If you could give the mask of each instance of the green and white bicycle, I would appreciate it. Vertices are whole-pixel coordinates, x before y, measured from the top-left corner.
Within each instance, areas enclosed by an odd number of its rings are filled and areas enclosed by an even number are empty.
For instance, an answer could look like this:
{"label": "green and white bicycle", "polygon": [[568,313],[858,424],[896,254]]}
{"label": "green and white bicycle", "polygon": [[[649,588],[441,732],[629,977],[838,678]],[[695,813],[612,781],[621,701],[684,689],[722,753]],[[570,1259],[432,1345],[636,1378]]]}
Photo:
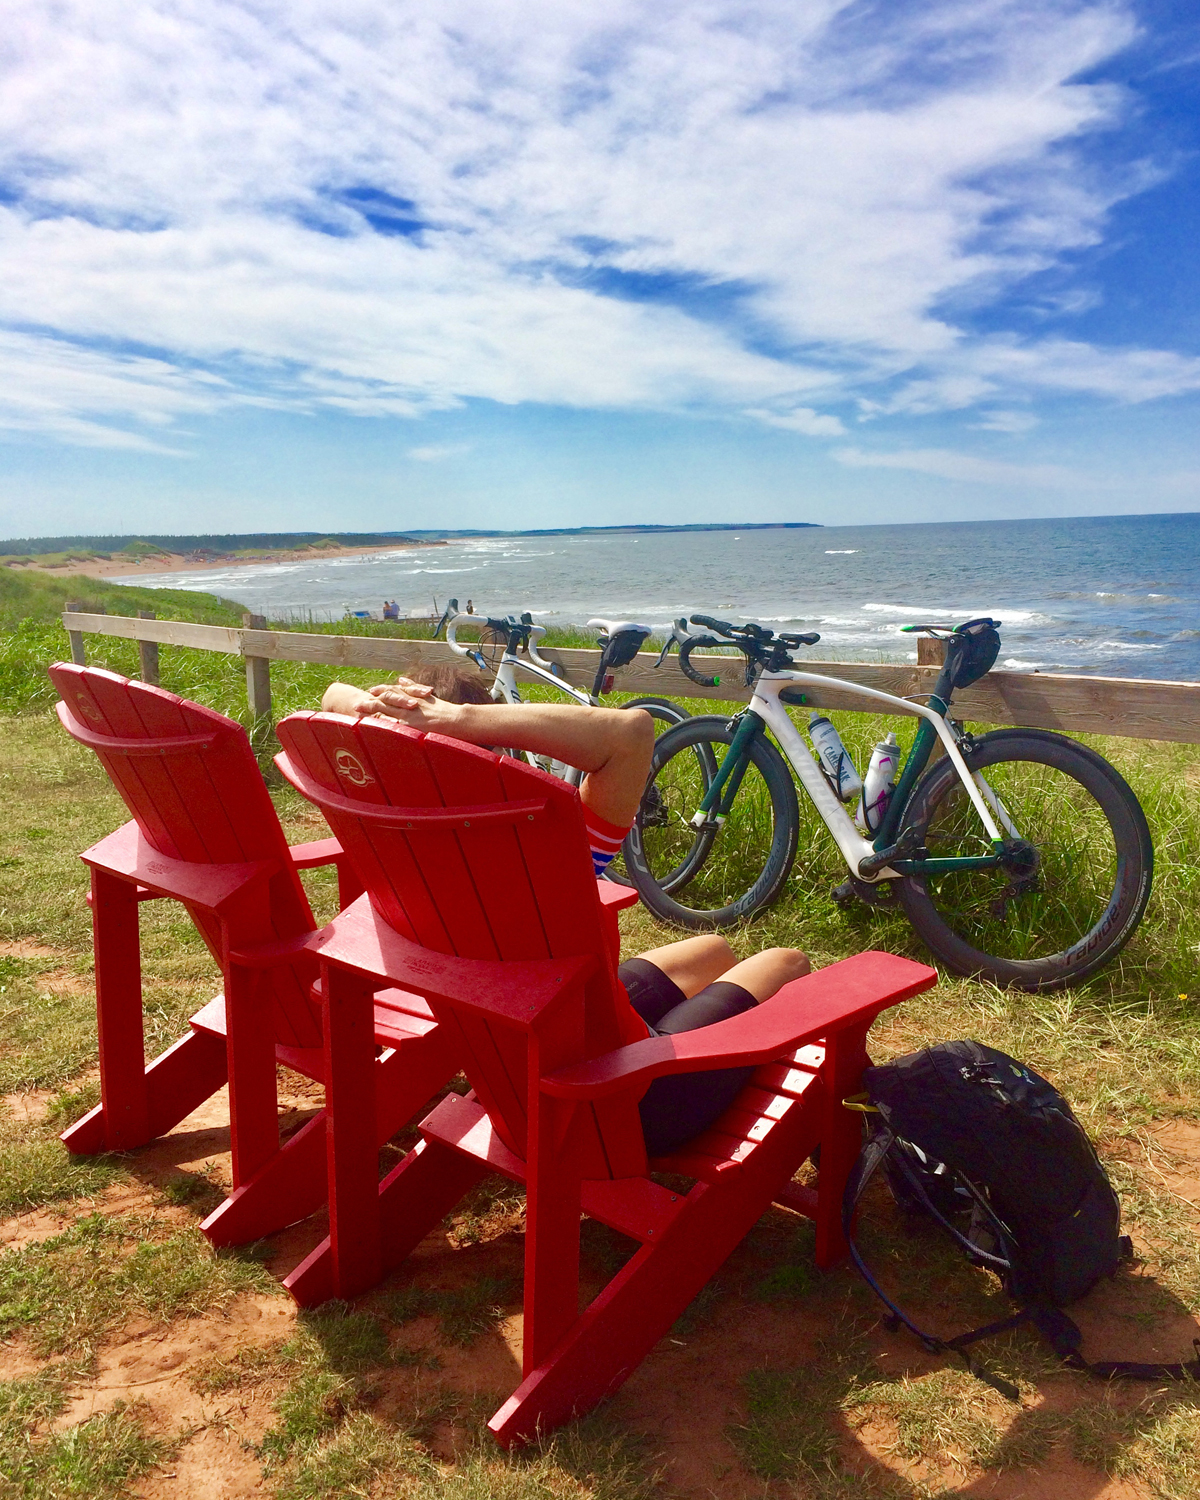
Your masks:
{"label": "green and white bicycle", "polygon": [[[925,702],[797,669],[791,653],[820,639],[816,634],[789,634],[692,615],[708,635],[688,635],[683,620],[675,628],[682,671],[701,687],[718,683],[690,666],[697,648],[736,647],[744,656],[751,703],[735,716],[694,716],[659,737],[639,815],[625,845],[626,867],[646,906],[666,921],[698,930],[726,925],[745,918],[779,897],[798,849],[799,810],[791,766],[849,867],[847,880],[832,893],[841,902],[901,907],[932,953],[951,970],[1030,990],[1051,989],[1087,978],[1122,947],[1141,921],[1152,885],[1153,849],[1145,816],[1129,785],[1101,755],[1063,735],[1035,729],[1002,729],[975,737],[950,716],[952,695],[988,671],[1000,646],[995,621],[910,626],[946,640],[946,662]],[[786,710],[829,688],[863,699],[863,711],[897,710],[920,718],[916,734],[874,834],[866,834],[844,806],[841,779],[827,775]]]}

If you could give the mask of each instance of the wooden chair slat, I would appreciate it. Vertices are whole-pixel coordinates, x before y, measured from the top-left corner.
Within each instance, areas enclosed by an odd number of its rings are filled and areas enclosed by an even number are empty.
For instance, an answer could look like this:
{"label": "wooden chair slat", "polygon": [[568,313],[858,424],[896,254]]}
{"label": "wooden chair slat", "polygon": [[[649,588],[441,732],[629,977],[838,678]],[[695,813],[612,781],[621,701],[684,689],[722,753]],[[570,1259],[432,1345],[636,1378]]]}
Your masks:
{"label": "wooden chair slat", "polygon": [[[465,854],[477,887],[481,880],[486,886],[490,928],[496,957],[509,960],[551,957],[536,896],[528,880],[495,879],[496,870],[510,871],[519,867],[521,852],[516,827],[480,828]],[[429,769],[444,803],[459,806],[474,797],[491,802],[508,800],[499,770],[500,756],[475,746],[460,746],[461,754],[448,757],[428,756]],[[431,750],[443,741],[440,736],[428,735],[425,743]]]}

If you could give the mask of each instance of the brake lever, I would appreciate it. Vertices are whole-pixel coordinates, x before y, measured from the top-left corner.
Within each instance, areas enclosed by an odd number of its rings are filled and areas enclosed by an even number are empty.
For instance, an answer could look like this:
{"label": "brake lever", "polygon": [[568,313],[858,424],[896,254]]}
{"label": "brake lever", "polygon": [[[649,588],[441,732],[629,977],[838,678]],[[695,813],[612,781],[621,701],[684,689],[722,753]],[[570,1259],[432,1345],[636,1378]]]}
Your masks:
{"label": "brake lever", "polygon": [[667,657],[672,647],[675,644],[674,635],[668,637],[663,646],[654,665],[655,669],[659,668]]}

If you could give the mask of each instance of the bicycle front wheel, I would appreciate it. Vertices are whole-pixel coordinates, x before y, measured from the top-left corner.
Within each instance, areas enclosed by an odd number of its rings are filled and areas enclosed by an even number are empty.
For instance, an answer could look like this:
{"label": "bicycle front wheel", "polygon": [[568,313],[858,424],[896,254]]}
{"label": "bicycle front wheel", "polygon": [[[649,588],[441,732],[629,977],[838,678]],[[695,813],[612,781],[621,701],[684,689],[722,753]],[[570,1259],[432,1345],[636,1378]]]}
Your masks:
{"label": "bicycle front wheel", "polygon": [[794,782],[779,750],[761,733],[751,743],[748,761],[727,816],[720,824],[710,819],[698,828],[691,821],[730,749],[734,732],[723,717],[697,715],[661,736],[656,745],[647,789],[626,846],[628,871],[645,905],[663,920],[688,928],[703,930],[729,925],[775,900],[790,873],[797,846],[799,818]]}
{"label": "bicycle front wheel", "polygon": [[[1000,730],[979,738],[965,760],[998,815],[1002,833],[1025,842],[1023,854],[1007,863],[983,871],[903,877],[898,886],[908,919],[935,956],[953,971],[1029,990],[1049,990],[1090,977],[1127,942],[1142,918],[1151,889],[1153,848],[1144,813],[1127,783],[1104,758],[1074,741],[1042,730]],[[943,759],[929,769],[916,788],[906,820],[932,858],[990,853],[988,837],[950,761]]]}
{"label": "bicycle front wheel", "polygon": [[[633,699],[619,705],[621,709],[641,708],[649,714],[654,723],[656,736],[691,717],[688,711],[672,701],[664,698],[647,696]],[[628,887],[633,884],[628,872],[628,836],[617,855],[605,870],[604,875],[610,882]]]}

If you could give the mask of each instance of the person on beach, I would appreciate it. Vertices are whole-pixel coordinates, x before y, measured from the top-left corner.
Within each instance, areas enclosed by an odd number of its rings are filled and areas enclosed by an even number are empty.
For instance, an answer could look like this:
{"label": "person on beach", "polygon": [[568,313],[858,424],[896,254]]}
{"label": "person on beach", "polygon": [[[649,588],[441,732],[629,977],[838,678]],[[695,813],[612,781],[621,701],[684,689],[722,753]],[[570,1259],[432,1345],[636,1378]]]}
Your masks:
{"label": "person on beach", "polygon": [[[654,743],[653,721],[642,711],[560,704],[502,704],[492,701],[484,682],[445,663],[415,669],[412,675],[366,690],[335,681],[322,697],[322,710],[357,717],[383,715],[410,726],[489,748],[499,744],[555,758],[587,772],[580,793],[595,872],[599,876],[618,851],[633,822],[649,770]],[[740,961],[723,937],[711,933],[652,949],[619,965],[618,976],[630,1003],[620,1022],[624,1042],[700,1028],[741,1013],[775,994],[782,985],[809,972],[807,955],[793,948],[772,948]],[[733,1068],[663,1077],[654,1081],[639,1105],[648,1152],[653,1156],[671,1152],[711,1124],[731,1102],[754,1069]]]}

